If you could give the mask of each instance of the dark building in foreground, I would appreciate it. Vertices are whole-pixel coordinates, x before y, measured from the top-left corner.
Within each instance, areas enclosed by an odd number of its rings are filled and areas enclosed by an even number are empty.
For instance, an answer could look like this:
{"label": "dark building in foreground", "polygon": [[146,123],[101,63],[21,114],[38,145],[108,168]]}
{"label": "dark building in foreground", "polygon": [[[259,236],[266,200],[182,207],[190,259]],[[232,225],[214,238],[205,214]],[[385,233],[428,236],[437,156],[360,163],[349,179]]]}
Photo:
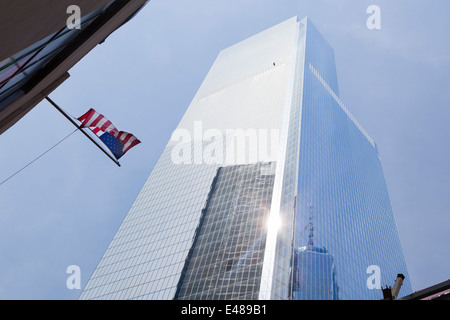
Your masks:
{"label": "dark building in foreground", "polygon": [[399,299],[401,300],[450,300],[450,280],[448,280],[443,282],[410,294]]}
{"label": "dark building in foreground", "polygon": [[[0,2],[0,135],[13,125],[69,77],[68,70],[72,67],[98,44],[104,41],[109,35],[126,22],[146,4],[147,0],[59,0],[55,1],[33,0],[16,0]],[[72,28],[71,14],[75,12],[67,9],[75,4],[80,9],[81,23],[80,28]]]}

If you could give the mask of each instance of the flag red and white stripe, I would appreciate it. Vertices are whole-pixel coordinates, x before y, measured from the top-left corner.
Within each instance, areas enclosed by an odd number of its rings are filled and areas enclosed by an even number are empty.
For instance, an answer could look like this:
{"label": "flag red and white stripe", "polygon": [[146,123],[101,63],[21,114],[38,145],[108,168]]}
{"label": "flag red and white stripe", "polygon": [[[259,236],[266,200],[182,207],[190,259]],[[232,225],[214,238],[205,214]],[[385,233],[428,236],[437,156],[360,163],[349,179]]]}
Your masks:
{"label": "flag red and white stripe", "polygon": [[110,121],[105,117],[91,108],[87,113],[86,113],[77,119],[81,122],[82,122],[81,126],[83,127],[92,128],[98,128],[99,130],[113,134],[117,133],[118,131],[111,121]]}
{"label": "flag red and white stripe", "polygon": [[106,133],[112,134],[116,138],[123,144],[123,154],[141,142],[133,134],[126,132],[122,131],[118,131],[116,127],[105,117],[91,108],[90,110],[77,119],[81,122],[81,127],[88,128],[100,138]]}
{"label": "flag red and white stripe", "polygon": [[126,153],[129,149],[142,142],[136,138],[133,134],[122,131],[121,131],[116,134],[114,134],[124,145],[124,146],[123,152]]}

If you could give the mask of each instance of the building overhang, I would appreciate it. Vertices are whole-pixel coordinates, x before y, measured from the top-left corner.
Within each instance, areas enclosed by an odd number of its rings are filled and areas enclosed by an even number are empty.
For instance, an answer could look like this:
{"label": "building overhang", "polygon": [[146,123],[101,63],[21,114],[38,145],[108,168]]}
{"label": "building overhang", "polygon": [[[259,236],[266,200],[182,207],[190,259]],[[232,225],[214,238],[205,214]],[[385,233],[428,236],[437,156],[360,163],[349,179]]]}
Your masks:
{"label": "building overhang", "polygon": [[[36,42],[65,27],[69,16],[66,12],[68,5],[79,5],[83,15],[107,5],[103,11],[56,54],[48,61],[18,86],[11,91],[6,98],[0,99],[0,135],[17,122],[69,77],[68,71],[97,45],[102,42],[113,32],[125,23],[149,1],[147,0],[109,0],[95,1],[95,6],[92,1],[84,0],[80,1],[64,0],[44,6],[42,2],[49,3],[45,1],[40,1],[38,6],[32,1],[19,0],[0,5],[6,10],[0,10],[0,20],[8,28],[2,28],[0,35],[1,42],[0,61],[26,48]],[[36,21],[42,21],[42,26],[32,29]],[[15,13],[9,19],[1,20],[11,12]],[[6,41],[15,42],[9,46],[2,47]],[[9,39],[12,33],[15,39]],[[33,12],[36,8],[37,12]]]}

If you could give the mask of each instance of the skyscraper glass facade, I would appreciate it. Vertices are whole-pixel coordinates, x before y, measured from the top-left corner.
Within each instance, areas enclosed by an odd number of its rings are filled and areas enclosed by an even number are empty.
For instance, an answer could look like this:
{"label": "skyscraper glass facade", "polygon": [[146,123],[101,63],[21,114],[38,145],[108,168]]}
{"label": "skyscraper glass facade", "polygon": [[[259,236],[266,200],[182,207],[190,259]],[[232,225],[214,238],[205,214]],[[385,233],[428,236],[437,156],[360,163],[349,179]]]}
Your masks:
{"label": "skyscraper glass facade", "polygon": [[83,291],[79,299],[371,299],[382,299],[382,292],[368,285],[370,266],[380,267],[381,284],[390,284],[400,272],[406,276],[401,295],[410,294],[411,288],[376,145],[340,100],[333,50],[307,18],[300,21],[295,17],[224,50],[220,53],[139,195]]}
{"label": "skyscraper glass facade", "polygon": [[191,248],[178,284],[176,299],[214,299],[218,300],[231,299],[257,299],[260,281],[265,243],[266,220],[270,207],[274,177],[274,163],[255,163],[257,164],[221,167],[213,181],[210,194],[207,201]]}

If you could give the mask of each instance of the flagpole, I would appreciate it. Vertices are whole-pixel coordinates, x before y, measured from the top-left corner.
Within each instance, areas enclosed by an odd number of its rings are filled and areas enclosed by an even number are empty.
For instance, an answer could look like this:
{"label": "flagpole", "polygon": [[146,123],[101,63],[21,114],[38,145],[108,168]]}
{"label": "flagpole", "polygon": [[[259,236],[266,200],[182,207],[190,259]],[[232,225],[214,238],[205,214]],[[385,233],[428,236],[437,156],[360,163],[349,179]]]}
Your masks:
{"label": "flagpole", "polygon": [[89,134],[85,132],[81,126],[80,126],[67,114],[52,100],[47,96],[45,99],[50,103],[62,114],[75,126],[87,137],[102,151],[115,163],[120,167],[120,163],[103,149]]}

